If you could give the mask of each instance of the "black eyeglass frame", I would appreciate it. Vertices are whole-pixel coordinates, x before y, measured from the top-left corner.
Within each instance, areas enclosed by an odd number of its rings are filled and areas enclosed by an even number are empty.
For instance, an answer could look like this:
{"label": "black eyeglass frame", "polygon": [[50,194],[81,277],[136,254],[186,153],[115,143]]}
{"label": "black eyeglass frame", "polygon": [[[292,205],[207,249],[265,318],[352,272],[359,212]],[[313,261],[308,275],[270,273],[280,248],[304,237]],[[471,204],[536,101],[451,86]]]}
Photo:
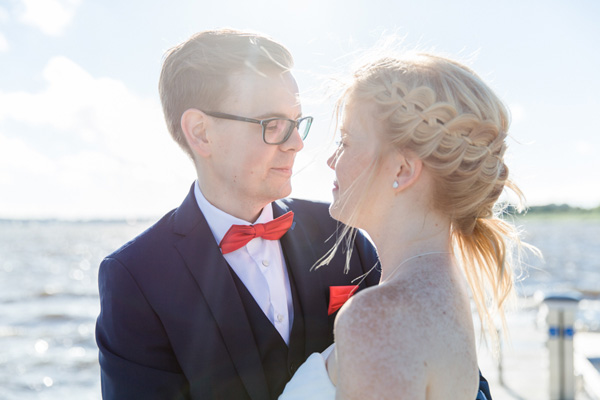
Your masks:
{"label": "black eyeglass frame", "polygon": [[[260,124],[262,127],[262,135],[264,143],[272,145],[278,145],[287,141],[291,135],[294,129],[298,128],[301,122],[307,120],[307,126],[304,133],[299,132],[302,140],[304,141],[307,136],[313,121],[313,117],[311,116],[302,117],[297,120],[277,117],[260,120],[256,119],[238,116],[220,112],[209,112],[200,110],[204,113],[215,118],[239,121]],[[267,142],[266,137],[265,130],[268,123],[275,120],[286,120],[294,123],[285,135],[285,136],[282,140],[275,143]]]}

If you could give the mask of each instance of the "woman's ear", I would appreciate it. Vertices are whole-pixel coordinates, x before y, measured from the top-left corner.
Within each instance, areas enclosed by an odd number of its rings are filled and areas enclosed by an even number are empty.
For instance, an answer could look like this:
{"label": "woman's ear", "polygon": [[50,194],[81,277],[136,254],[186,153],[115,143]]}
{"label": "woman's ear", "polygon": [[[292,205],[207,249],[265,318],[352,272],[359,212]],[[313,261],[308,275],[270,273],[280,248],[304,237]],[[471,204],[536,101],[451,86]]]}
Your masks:
{"label": "woman's ear", "polygon": [[208,116],[201,111],[193,108],[190,108],[184,112],[181,118],[181,127],[186,140],[192,151],[199,156],[204,157],[208,157],[211,153],[210,142],[208,139],[207,131],[208,123]]}
{"label": "woman's ear", "polygon": [[398,154],[395,180],[393,184],[393,187],[396,192],[402,191],[413,185],[419,178],[421,174],[423,166],[422,160],[414,155],[409,153],[410,154]]}

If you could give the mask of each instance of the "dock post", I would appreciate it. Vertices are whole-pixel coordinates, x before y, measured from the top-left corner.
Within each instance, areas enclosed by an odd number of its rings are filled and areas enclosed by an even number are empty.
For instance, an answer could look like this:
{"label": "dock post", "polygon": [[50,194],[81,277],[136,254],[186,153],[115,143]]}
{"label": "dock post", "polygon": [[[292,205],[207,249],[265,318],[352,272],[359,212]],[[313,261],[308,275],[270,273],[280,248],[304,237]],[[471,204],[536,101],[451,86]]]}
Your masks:
{"label": "dock post", "polygon": [[498,381],[500,385],[504,387],[505,385],[503,374],[503,357],[502,338],[500,330],[496,327],[496,332],[498,339],[498,354],[497,365]]}
{"label": "dock post", "polygon": [[547,295],[544,299],[541,311],[546,314],[545,317],[548,331],[547,346],[549,354],[549,368],[550,400],[575,400],[575,384],[573,351],[574,325],[576,313],[581,296],[577,294],[558,294],[556,295]]}

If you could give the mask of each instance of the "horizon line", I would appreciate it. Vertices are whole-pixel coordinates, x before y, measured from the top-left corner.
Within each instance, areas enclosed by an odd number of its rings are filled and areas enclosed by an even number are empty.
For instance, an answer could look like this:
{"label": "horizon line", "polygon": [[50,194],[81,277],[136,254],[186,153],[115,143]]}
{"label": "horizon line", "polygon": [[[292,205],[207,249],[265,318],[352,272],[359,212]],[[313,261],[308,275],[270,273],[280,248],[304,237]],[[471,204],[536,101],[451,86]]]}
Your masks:
{"label": "horizon line", "polygon": [[[127,223],[132,225],[144,222],[153,222],[163,217],[160,215],[117,216],[119,215],[109,216],[43,216],[25,217],[19,216],[13,217],[0,215],[0,223],[13,222],[39,222],[43,223],[54,222],[71,222],[75,223],[80,222],[92,223],[96,222],[109,223]],[[585,213],[589,212],[600,211],[600,205],[593,207],[583,207],[571,205],[567,203],[548,203],[540,205],[531,205],[526,208],[525,211],[519,214],[525,215],[531,213],[538,213],[542,212],[552,213],[581,212]],[[512,206],[509,203],[508,207]]]}

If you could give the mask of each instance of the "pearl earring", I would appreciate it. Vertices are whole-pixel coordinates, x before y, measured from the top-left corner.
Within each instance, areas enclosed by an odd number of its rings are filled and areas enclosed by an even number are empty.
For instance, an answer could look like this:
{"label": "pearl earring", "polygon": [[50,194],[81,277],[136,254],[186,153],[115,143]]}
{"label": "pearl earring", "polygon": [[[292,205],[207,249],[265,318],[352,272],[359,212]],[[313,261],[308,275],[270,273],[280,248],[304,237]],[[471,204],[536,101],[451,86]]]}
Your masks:
{"label": "pearl earring", "polygon": [[397,189],[399,187],[399,183],[396,181],[394,181],[393,186],[394,189]]}

